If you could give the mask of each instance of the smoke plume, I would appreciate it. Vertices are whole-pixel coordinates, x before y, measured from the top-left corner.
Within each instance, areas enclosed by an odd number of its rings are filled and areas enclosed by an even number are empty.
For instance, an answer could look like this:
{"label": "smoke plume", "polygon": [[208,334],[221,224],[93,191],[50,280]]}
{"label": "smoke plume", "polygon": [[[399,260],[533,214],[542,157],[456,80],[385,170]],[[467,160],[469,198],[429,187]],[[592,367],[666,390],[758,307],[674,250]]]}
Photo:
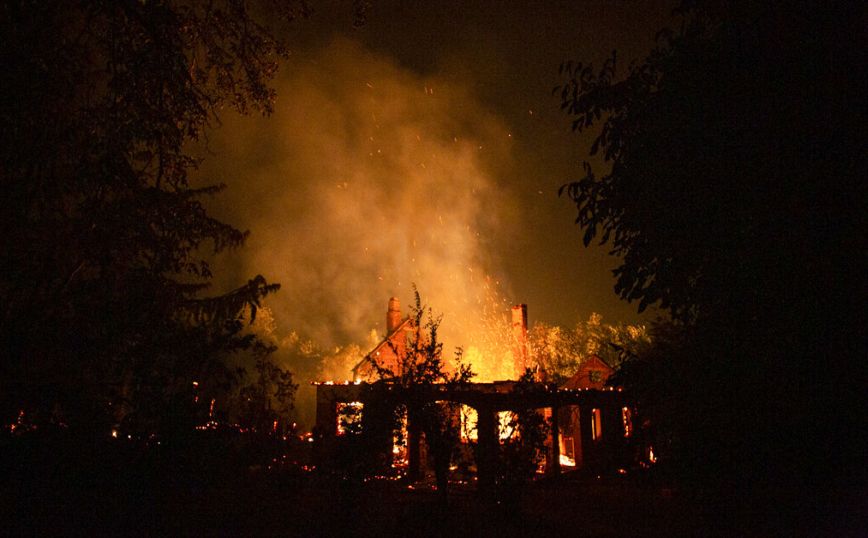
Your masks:
{"label": "smoke plume", "polygon": [[494,171],[510,168],[511,133],[508,126],[476,99],[470,87],[460,81],[414,74],[350,41],[341,38],[316,52],[291,57],[275,84],[279,96],[271,119],[228,116],[210,138],[207,148],[221,159],[206,159],[201,171],[204,181],[226,183],[229,188],[213,201],[214,214],[252,233],[244,250],[220,256],[214,265],[227,287],[260,272],[283,287],[269,302],[280,332],[297,331],[328,347],[364,341],[372,328],[383,332],[388,297],[398,296],[406,314],[413,303],[411,284],[415,283],[425,303],[444,316],[440,331],[448,347],[478,345],[493,316],[506,315],[512,300],[492,245],[511,234],[513,208],[507,188]]}

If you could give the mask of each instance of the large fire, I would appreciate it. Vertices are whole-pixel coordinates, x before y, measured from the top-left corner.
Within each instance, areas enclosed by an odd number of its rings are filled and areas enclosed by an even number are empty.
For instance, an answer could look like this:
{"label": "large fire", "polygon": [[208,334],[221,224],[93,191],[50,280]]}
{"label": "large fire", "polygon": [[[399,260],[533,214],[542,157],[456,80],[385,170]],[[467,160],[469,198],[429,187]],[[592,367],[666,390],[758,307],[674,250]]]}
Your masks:
{"label": "large fire", "polygon": [[[489,356],[486,343],[464,335],[479,334],[486,310],[502,314],[512,301],[497,247],[518,228],[514,198],[506,191],[495,171],[511,162],[513,143],[509,126],[491,114],[463,87],[408,72],[389,60],[367,54],[350,42],[337,42],[281,74],[279,94],[292,97],[276,105],[274,116],[265,126],[230,116],[210,141],[211,148],[244,170],[245,185],[214,201],[214,214],[229,213],[228,220],[252,231],[242,257],[231,261],[267,275],[284,286],[269,304],[284,330],[294,330],[326,346],[360,344],[371,325],[371,308],[384,297],[397,296],[407,305],[411,286],[415,282],[429,305],[443,315],[443,336],[450,346],[472,347]],[[209,169],[207,160],[201,174],[222,177],[227,171]],[[255,204],[239,204],[232,196],[259,201]]]}

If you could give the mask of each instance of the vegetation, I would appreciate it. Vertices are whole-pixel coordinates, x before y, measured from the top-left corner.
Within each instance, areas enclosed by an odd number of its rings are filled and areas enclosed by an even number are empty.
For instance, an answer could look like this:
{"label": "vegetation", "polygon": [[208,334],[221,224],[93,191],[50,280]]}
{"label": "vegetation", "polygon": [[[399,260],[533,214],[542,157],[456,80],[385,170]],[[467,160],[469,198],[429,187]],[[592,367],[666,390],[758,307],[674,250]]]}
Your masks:
{"label": "vegetation", "polygon": [[713,494],[721,511],[739,507],[745,515],[783,499],[774,512],[790,525],[813,514],[822,517],[848,510],[848,495],[823,497],[839,503],[807,503],[808,493],[852,491],[867,478],[859,461],[866,448],[864,431],[852,418],[866,411],[859,379],[865,380],[865,332],[858,325],[864,296],[865,198],[858,187],[866,156],[863,147],[866,104],[861,84],[866,66],[856,52],[864,48],[865,7],[842,2],[803,2],[792,4],[733,1],[684,1],[676,11],[682,22],[678,30],[663,30],[652,53],[619,76],[615,53],[599,70],[572,61],[561,66],[566,82],[557,89],[575,130],[598,128],[591,152],[607,164],[602,174],[586,163],[584,177],[561,188],[576,204],[585,244],[598,239],[620,257],[615,290],[623,299],[668,310],[675,324],[653,336],[654,349],[625,365],[621,381],[637,393],[660,427],[658,453],[683,484]]}
{"label": "vegetation", "polygon": [[[284,331],[277,323],[271,310],[267,305],[258,310],[256,319],[249,328],[257,338],[273,350],[269,355],[270,361],[281,369],[291,371],[293,375],[293,382],[297,384],[291,415],[284,417],[298,424],[300,428],[308,429],[312,427],[315,421],[315,389],[312,382],[327,380],[345,381],[352,376],[352,369],[363,357],[362,347],[357,344],[352,344],[328,348],[320,343],[294,330]],[[239,357],[236,364],[255,364],[249,356]],[[371,347],[380,339],[373,330],[367,343]]]}
{"label": "vegetation", "polygon": [[[0,103],[0,169],[4,190],[0,284],[1,415],[6,424],[22,412],[28,421],[108,434],[110,425],[123,420],[125,427],[147,433],[167,428],[167,422],[193,422],[194,380],[203,390],[224,394],[239,383],[239,372],[227,366],[227,357],[243,351],[255,355],[256,378],[243,399],[250,402],[266,393],[265,385],[277,382],[279,397],[291,396],[289,374],[269,363],[268,347],[244,330],[245,314],[254,321],[261,299],[279,288],[258,275],[231,292],[206,295],[212,276],[206,255],[242,245],[247,234],[207,215],[201,198],[219,193],[223,185],[192,188],[187,177],[198,164],[185,150],[185,143],[200,138],[223,110],[270,112],[273,92],[267,85],[284,50],[253,14],[257,7],[247,2],[121,2],[97,1],[57,2],[4,1],[0,7],[0,57],[5,65]],[[268,7],[287,21],[304,10],[290,2],[272,2]]]}
{"label": "vegetation", "polygon": [[[394,369],[375,363],[381,386],[399,392],[398,404],[393,407],[393,433],[399,437],[403,435],[402,423],[406,420],[409,446],[409,451],[418,451],[419,433],[423,434],[435,472],[438,490],[445,496],[448,490],[449,469],[456,454],[460,438],[460,424],[456,419],[460,411],[458,403],[436,401],[432,396],[436,384],[442,384],[447,390],[469,382],[474,374],[462,360],[461,349],[457,350],[454,360],[454,369],[443,363],[443,344],[438,339],[439,318],[434,316],[430,308],[423,307],[419,293],[414,289],[415,305],[412,311],[413,334],[402,351],[393,344],[393,350],[399,358]],[[418,478],[418,469],[409,469],[410,480]]]}
{"label": "vegetation", "polygon": [[[539,409],[529,408],[510,412],[508,421],[503,425],[506,435],[499,446],[495,477],[495,498],[511,509],[515,509],[528,481],[536,475],[546,455],[546,444],[550,430],[550,424]],[[514,391],[517,396],[527,395],[546,389],[537,382],[532,369],[527,369],[517,382]]]}
{"label": "vegetation", "polygon": [[598,356],[613,368],[618,368],[625,358],[637,355],[651,343],[650,337],[645,325],[609,324],[603,323],[601,315],[593,313],[587,321],[577,323],[572,329],[536,322],[528,332],[528,340],[531,363],[545,372],[547,380],[554,383],[561,384],[577,372],[580,365],[594,355]]}

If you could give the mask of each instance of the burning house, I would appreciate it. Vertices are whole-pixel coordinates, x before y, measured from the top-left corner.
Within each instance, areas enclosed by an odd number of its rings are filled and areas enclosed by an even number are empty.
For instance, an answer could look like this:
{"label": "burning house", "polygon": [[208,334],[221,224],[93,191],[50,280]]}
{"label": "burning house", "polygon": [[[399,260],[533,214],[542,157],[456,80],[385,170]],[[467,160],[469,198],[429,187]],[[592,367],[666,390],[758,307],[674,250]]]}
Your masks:
{"label": "burning house", "polygon": [[[492,482],[498,444],[504,441],[504,416],[534,409],[548,424],[543,469],[546,474],[558,474],[565,468],[598,470],[606,468],[625,468],[634,463],[639,452],[633,422],[634,409],[622,390],[605,386],[605,380],[613,370],[597,356],[587,361],[577,373],[560,387],[542,381],[543,375],[538,371],[533,382],[516,381],[530,364],[527,340],[527,305],[518,305],[512,308],[512,345],[515,379],[482,383],[436,384],[420,387],[411,394],[415,400],[450,404],[461,411],[454,419],[461,424],[461,442],[476,448],[465,452],[473,454],[475,471],[481,487]],[[390,298],[387,313],[387,335],[353,369],[353,380],[342,383],[326,382],[317,384],[316,433],[316,452],[321,465],[326,466],[345,436],[357,432],[381,437],[365,445],[381,452],[383,457],[405,465],[411,478],[418,477],[418,470],[424,466],[424,443],[411,423],[406,430],[406,443],[402,448],[393,443],[390,430],[381,425],[390,412],[408,396],[407,388],[395,386],[377,380],[378,367],[395,371],[411,339],[418,334],[413,317],[402,318],[398,299]]]}

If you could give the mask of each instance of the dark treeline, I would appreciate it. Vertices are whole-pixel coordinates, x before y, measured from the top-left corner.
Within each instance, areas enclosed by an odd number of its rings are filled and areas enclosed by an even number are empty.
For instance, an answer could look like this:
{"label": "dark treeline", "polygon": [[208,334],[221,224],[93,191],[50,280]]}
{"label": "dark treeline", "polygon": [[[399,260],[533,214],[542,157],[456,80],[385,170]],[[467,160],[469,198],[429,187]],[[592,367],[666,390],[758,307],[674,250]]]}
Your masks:
{"label": "dark treeline", "polygon": [[862,184],[866,162],[865,50],[868,21],[864,4],[848,2],[760,2],[734,1],[684,1],[675,12],[679,26],[659,32],[656,48],[644,60],[623,69],[614,53],[606,65],[594,67],[570,62],[562,66],[565,83],[556,90],[577,131],[598,128],[591,152],[605,160],[604,172],[585,164],[585,176],[561,189],[576,203],[585,242],[608,243],[620,259],[615,290],[624,299],[669,310],[672,320],[652,335],[653,349],[625,363],[620,375],[656,428],[660,467],[735,529],[756,528],[775,533],[787,528],[855,533],[864,522],[865,449],[866,380],[864,310],[865,299],[866,201]]}
{"label": "dark treeline", "polygon": [[[184,151],[186,142],[199,139],[223,109],[269,113],[273,92],[267,85],[284,50],[253,13],[267,7],[275,26],[293,18],[299,10],[292,2],[211,2],[207,3],[82,1],[56,3],[5,1],[0,4],[0,59],[4,65],[0,98],[0,177],[4,198],[0,215],[0,415],[4,424],[56,428],[106,437],[114,426],[140,435],[189,429],[204,413],[193,401],[237,401],[237,412],[257,423],[276,418],[268,402],[289,405],[294,387],[290,376],[268,360],[269,347],[245,329],[263,297],[279,287],[256,275],[233,291],[220,294],[207,288],[212,278],[208,254],[241,246],[248,234],[208,215],[201,199],[220,192],[222,185],[192,188],[187,176],[199,163]],[[228,357],[246,353],[247,369],[231,368]]]}
{"label": "dark treeline", "polygon": [[[202,199],[220,192],[222,185],[194,188],[187,177],[199,164],[184,149],[218,121],[221,111],[270,113],[273,92],[268,85],[284,49],[255,14],[265,8],[274,29],[300,13],[293,2],[123,2],[107,1],[37,2],[12,0],[0,2],[0,78],[0,180],[3,194],[0,225],[0,485],[3,507],[11,510],[7,532],[42,533],[85,532],[89,525],[132,530],[162,517],[171,519],[176,498],[196,499],[203,490],[237,482],[246,470],[266,463],[282,449],[276,436],[266,436],[291,409],[295,388],[291,374],[271,361],[272,346],[249,330],[262,298],[280,287],[255,274],[230,292],[208,289],[213,276],[207,260],[211,253],[242,246],[248,234],[207,214]],[[245,435],[216,428],[218,422],[258,433]]]}

